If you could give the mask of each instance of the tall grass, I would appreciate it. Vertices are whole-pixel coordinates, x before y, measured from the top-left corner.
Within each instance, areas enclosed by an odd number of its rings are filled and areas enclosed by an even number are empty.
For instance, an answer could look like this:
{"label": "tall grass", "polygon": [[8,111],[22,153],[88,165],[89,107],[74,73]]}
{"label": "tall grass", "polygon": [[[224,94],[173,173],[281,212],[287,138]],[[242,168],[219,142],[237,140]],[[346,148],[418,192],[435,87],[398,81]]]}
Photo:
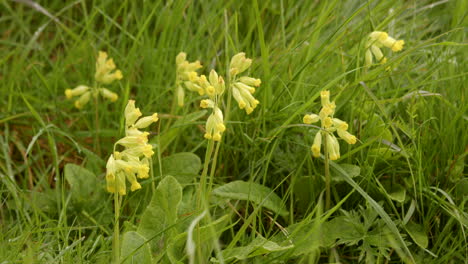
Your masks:
{"label": "tall grass", "polygon": [[[218,154],[214,180],[214,187],[238,180],[260,184],[274,190],[288,210],[288,216],[279,216],[256,204],[212,198],[213,221],[223,213],[230,214],[229,222],[216,238],[223,250],[247,245],[260,235],[271,241],[288,240],[283,235],[289,231],[296,249],[259,255],[237,263],[266,263],[387,262],[468,263],[467,239],[468,217],[466,210],[468,184],[465,161],[468,152],[466,38],[467,1],[256,1],[55,1],[21,1],[0,2],[0,196],[0,260],[4,263],[110,263],[112,247],[112,196],[107,194],[99,204],[90,199],[76,203],[64,173],[64,164],[76,164],[94,173],[101,182],[105,174],[105,161],[112,151],[112,144],[123,135],[123,111],[128,99],[135,99],[144,114],[158,112],[161,119],[153,143],[162,152],[153,159],[156,182],[143,183],[143,189],[125,197],[122,204],[122,232],[134,230],[153,194],[150,184],[159,184],[162,178],[161,159],[180,152],[192,152],[204,160],[207,144],[203,137],[204,118],[183,119],[199,109],[200,95],[187,93],[186,106],[170,114],[174,95],[175,57],[182,50],[203,63],[205,75],[215,67],[219,74],[226,75],[227,61],[241,50],[254,60],[251,70],[262,82],[255,95],[261,103],[251,115],[233,106]],[[350,130],[360,140],[355,146],[341,145],[342,158],[331,165],[333,181],[330,211],[324,211],[322,198],[325,187],[322,159],[312,158],[310,150],[315,129],[302,124],[302,115],[320,109],[319,93],[327,88],[337,102],[336,115],[349,122]],[[99,130],[95,130],[93,106],[78,111],[64,95],[64,90],[93,79],[95,59],[99,50],[105,50],[114,58],[125,77],[110,87],[121,96],[116,103],[103,102],[97,105]],[[406,41],[402,53],[386,52],[388,63],[364,69],[364,46],[368,34],[376,29]],[[310,237],[326,237],[336,219],[367,228],[363,236],[345,237],[345,230],[330,244],[296,236],[307,230]],[[376,229],[394,235],[386,242],[388,259],[374,246],[365,247]],[[412,223],[419,228],[417,233],[429,240],[426,248],[415,241]],[[214,255],[207,248],[197,259],[207,263]],[[344,168],[347,164],[359,167],[359,175],[352,175]],[[97,155],[94,137],[99,138],[102,155]],[[197,179],[188,186],[196,187]]]}

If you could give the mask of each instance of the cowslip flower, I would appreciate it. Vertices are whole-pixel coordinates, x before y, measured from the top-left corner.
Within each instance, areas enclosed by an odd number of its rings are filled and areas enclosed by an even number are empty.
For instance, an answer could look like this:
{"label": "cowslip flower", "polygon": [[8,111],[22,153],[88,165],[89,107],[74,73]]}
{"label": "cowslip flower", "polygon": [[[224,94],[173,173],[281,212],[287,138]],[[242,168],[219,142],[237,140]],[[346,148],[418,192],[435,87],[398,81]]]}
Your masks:
{"label": "cowslip flower", "polygon": [[224,119],[222,111],[218,106],[218,102],[220,101],[223,94],[225,90],[225,83],[223,78],[217,74],[216,70],[211,70],[208,79],[205,75],[201,75],[198,81],[199,85],[203,88],[209,99],[205,99],[200,101],[200,107],[205,108],[211,108],[212,112],[208,118],[205,127],[206,131],[204,137],[209,140],[220,141],[222,137],[222,133],[226,130],[224,123]]}
{"label": "cowslip flower", "polygon": [[[84,85],[80,85],[73,89],[65,89],[65,95],[68,100],[76,96],[80,97],[74,102],[75,107],[79,109],[83,108],[90,100],[92,96],[96,98],[99,95],[108,100],[114,102],[118,99],[118,95],[104,87],[91,87]],[[123,78],[122,72],[116,68],[116,66],[112,58],[108,59],[107,53],[99,50],[99,54],[96,63],[96,68],[95,79],[98,84],[109,84],[116,80],[119,80]]]}
{"label": "cowslip flower", "polygon": [[197,82],[199,78],[197,70],[203,67],[198,60],[194,62],[190,62],[186,60],[187,54],[181,51],[176,57],[176,64],[177,68],[176,73],[176,90],[177,102],[179,106],[183,106],[184,102],[185,92],[183,87],[191,91],[197,92],[201,95],[203,95],[204,91]]}
{"label": "cowslip flower", "polygon": [[[114,146],[114,151],[109,158],[106,167],[106,176],[107,190],[112,193],[118,192],[121,196],[126,194],[126,179],[131,183],[130,191],[135,191],[142,188],[137,179],[149,178],[149,166],[150,160],[153,154],[152,145],[148,143],[148,132],[144,132],[139,130],[149,127],[152,123],[159,121],[157,112],[149,116],[143,117],[141,111],[135,107],[135,101],[129,100],[124,112],[125,116],[125,137],[117,141]],[[115,151],[116,148],[121,148],[121,151]]]}
{"label": "cowslip flower", "polygon": [[382,47],[390,48],[393,52],[398,52],[402,50],[405,43],[404,40],[397,40],[391,37],[385,32],[375,31],[369,34],[368,39],[365,46],[366,50],[365,57],[365,66],[368,67],[373,63],[373,56],[375,56],[376,60],[382,64],[386,63],[387,59],[383,54],[381,50]]}
{"label": "cowslip flower", "polygon": [[233,56],[230,63],[230,75],[231,77],[230,86],[232,90],[232,94],[234,98],[237,102],[240,109],[245,109],[246,113],[248,114],[252,113],[259,103],[259,102],[253,95],[255,92],[255,87],[259,87],[261,83],[260,79],[244,76],[238,77],[238,75],[246,71],[250,67],[252,63],[251,59],[245,57],[245,53],[241,52]]}
{"label": "cowslip flower", "polygon": [[327,141],[326,148],[330,160],[336,160],[340,158],[340,154],[339,143],[334,133],[336,131],[339,137],[344,140],[349,144],[355,144],[357,140],[356,137],[348,132],[348,124],[344,121],[333,117],[334,111],[335,113],[336,104],[330,101],[330,91],[321,91],[321,103],[322,107],[319,114],[308,114],[303,117],[303,122],[306,124],[311,124],[321,121],[321,130],[318,131],[314,138],[311,150],[314,157],[319,157],[321,152],[321,147],[324,139]]}

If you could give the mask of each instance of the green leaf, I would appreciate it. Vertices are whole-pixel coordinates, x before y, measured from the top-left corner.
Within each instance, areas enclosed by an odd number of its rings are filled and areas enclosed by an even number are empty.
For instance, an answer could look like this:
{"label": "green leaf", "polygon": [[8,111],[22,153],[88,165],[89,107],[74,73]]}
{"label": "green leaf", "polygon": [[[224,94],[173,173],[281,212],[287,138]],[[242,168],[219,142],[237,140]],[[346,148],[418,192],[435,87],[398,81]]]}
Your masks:
{"label": "green leaf", "polygon": [[[206,243],[209,241],[217,237],[226,230],[233,227],[235,223],[231,225],[226,227],[226,223],[230,220],[230,215],[224,215],[207,225],[201,226],[198,231],[193,231],[199,233],[200,240],[196,239],[195,242],[196,243],[200,242],[202,244],[196,244],[195,247],[202,247],[205,249],[211,247],[212,243]],[[187,238],[187,232],[183,232],[175,236],[168,244],[166,254],[171,263],[184,263],[180,261],[186,256],[185,245]]]}
{"label": "green leaf", "polygon": [[[268,240],[261,236],[258,236],[246,246],[227,249],[223,250],[224,261],[230,261],[235,259],[240,260],[251,258],[256,256],[263,255],[273,252],[284,251],[293,248],[293,245],[286,240],[284,244],[286,245],[281,245],[277,243]],[[218,260],[212,259],[213,262],[219,262]]]}
{"label": "green leaf", "polygon": [[[340,164],[340,165],[344,171],[346,171],[351,178],[353,178],[360,175],[360,171],[361,171],[360,167],[355,165],[349,164]],[[342,174],[338,173],[337,170],[332,167],[330,173],[332,177],[330,178],[334,181],[337,182],[341,182],[345,181],[344,176],[343,178]]]}
{"label": "green leaf", "polygon": [[148,263],[152,263],[152,257],[149,245],[146,241],[146,239],[142,236],[136,232],[130,231],[131,232],[126,232],[123,236],[121,250],[121,257],[122,261],[121,263],[125,264],[140,263],[144,264]]}
{"label": "green leaf", "polygon": [[177,214],[179,205],[182,198],[182,187],[173,176],[166,176],[159,184],[154,194],[150,203],[142,215],[140,224],[137,230],[137,232],[147,239],[151,240],[152,249],[157,249],[158,242],[164,237],[170,239],[172,235],[176,234],[174,227],[178,217]]}
{"label": "green leaf", "polygon": [[[180,184],[185,185],[191,184],[193,181],[193,179],[197,177],[200,170],[201,170],[202,166],[200,158],[196,155],[192,153],[186,152],[177,153],[162,159],[162,171],[163,175],[170,175],[176,178]],[[157,168],[154,170],[159,174],[159,169]]]}
{"label": "green leaf", "polygon": [[426,249],[428,246],[428,238],[422,226],[413,222],[408,222],[405,226],[408,233],[415,243],[422,248]]}
{"label": "green leaf", "polygon": [[234,181],[221,186],[213,190],[213,194],[221,197],[226,198],[241,200],[246,200],[269,209],[278,214],[283,216],[288,215],[288,211],[286,210],[280,197],[279,197],[269,188],[255,183],[240,181]]}
{"label": "green leaf", "polygon": [[410,260],[414,262],[414,259],[410,251],[406,245],[405,242],[396,225],[382,207],[349,176],[346,171],[341,168],[341,166],[334,162],[330,162],[330,165],[336,169],[338,173],[342,174],[346,182],[352,186],[356,191],[358,191],[369,204],[378,214],[382,219],[388,227],[396,239],[398,243],[402,245],[402,248],[406,255]]}
{"label": "green leaf", "polygon": [[400,203],[402,203],[405,201],[406,195],[406,189],[402,186],[398,184],[393,184],[391,188],[388,192],[389,196],[391,199]]}
{"label": "green leaf", "polygon": [[102,188],[100,183],[96,177],[95,174],[84,168],[80,166],[73,164],[66,164],[64,170],[64,176],[67,181],[70,185],[71,193],[73,201],[83,206],[84,206],[90,203],[90,198],[96,199],[99,195],[104,193],[104,189]]}
{"label": "green leaf", "polygon": [[[179,135],[183,133],[185,129],[186,129],[196,121],[205,115],[207,111],[203,109],[202,111],[198,111],[184,116],[176,121],[167,132],[165,132],[159,137],[160,147],[161,154]],[[151,143],[157,143],[157,137],[154,137],[151,141]]]}

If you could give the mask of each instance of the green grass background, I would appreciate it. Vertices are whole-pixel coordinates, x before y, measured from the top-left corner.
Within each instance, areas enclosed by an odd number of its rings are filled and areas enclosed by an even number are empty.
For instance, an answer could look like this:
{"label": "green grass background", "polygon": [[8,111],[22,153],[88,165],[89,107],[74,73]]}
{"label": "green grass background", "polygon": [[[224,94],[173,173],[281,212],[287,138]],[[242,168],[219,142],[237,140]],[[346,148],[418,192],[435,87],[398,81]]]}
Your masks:
{"label": "green grass background", "polygon": [[[225,74],[229,58],[241,50],[254,60],[249,74],[263,80],[255,95],[261,103],[250,116],[233,107],[219,154],[215,185],[237,180],[256,182],[274,189],[290,210],[289,217],[279,220],[284,227],[299,222],[317,212],[320,195],[324,188],[322,160],[311,158],[310,151],[314,129],[301,125],[303,114],[320,111],[319,92],[328,88],[337,104],[336,117],[348,121],[351,131],[360,140],[355,146],[342,145],[340,163],[354,164],[361,168],[361,174],[354,179],[364,191],[381,204],[397,225],[412,210],[411,220],[422,226],[429,239],[428,249],[435,257],[411,242],[408,246],[417,262],[444,263],[467,263],[466,229],[468,225],[467,204],[468,185],[465,160],[468,152],[466,34],[468,1],[291,1],[285,0],[247,1],[39,1],[40,7],[28,0],[14,1],[2,0],[0,8],[0,263],[106,263],[110,257],[112,228],[96,221],[84,222],[87,216],[68,207],[69,192],[62,178],[63,164],[74,163],[85,166],[103,178],[105,173],[104,164],[116,139],[122,136],[123,109],[128,99],[135,99],[144,114],[157,112],[162,116],[158,130],[162,136],[174,118],[197,111],[200,98],[196,93],[187,94],[185,107],[170,116],[175,78],[175,56],[181,51],[187,52],[189,61],[201,60],[206,75],[212,67]],[[100,156],[94,144],[94,109],[91,104],[80,111],[64,95],[64,90],[82,84],[93,84],[95,59],[99,50],[106,50],[124,74],[124,79],[106,87],[120,95],[118,102],[98,104],[99,120]],[[405,40],[404,51],[397,53],[385,52],[389,60],[386,66],[373,66],[368,71],[363,68],[366,35],[375,30],[387,31],[390,36]],[[193,152],[204,158],[203,119],[191,123],[160,155],[164,156],[183,151]],[[368,206],[368,201],[344,182],[335,185],[332,198],[338,213]],[[241,237],[238,245],[249,243],[252,233],[258,232],[267,237],[277,231],[268,218],[258,211],[254,223]],[[385,190],[385,184],[399,184],[406,189],[407,202],[402,204],[393,201]],[[355,263],[361,251],[356,246],[334,248],[343,263]],[[308,263],[307,256],[296,258],[280,257],[278,263]],[[399,152],[376,154],[376,149],[388,147],[382,139],[388,140]],[[53,207],[46,207],[41,198],[45,193],[57,198]],[[126,212],[128,222],[137,221],[136,210]],[[421,90],[437,94],[429,96],[407,96]],[[327,262],[328,251],[323,251],[319,262]],[[230,235],[223,235],[223,243],[229,244]],[[394,251],[392,261],[400,262]],[[107,206],[113,208],[110,195]]]}

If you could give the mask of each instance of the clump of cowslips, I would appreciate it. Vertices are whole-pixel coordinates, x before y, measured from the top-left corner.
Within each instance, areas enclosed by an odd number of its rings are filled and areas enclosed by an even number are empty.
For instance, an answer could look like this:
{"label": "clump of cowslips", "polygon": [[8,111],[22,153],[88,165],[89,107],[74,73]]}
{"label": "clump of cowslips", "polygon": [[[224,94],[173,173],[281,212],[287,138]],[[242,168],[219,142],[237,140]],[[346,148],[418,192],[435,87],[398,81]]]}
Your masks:
{"label": "clump of cowslips", "polygon": [[318,114],[308,114],[304,116],[303,121],[306,124],[311,124],[321,121],[321,130],[319,130],[315,136],[313,144],[311,148],[314,157],[319,157],[321,152],[322,140],[325,137],[327,141],[326,148],[327,146],[328,157],[332,160],[336,160],[340,158],[340,154],[339,143],[333,132],[337,132],[338,136],[349,144],[356,144],[356,137],[348,132],[348,124],[344,121],[333,117],[336,106],[335,102],[330,102],[330,91],[321,91],[321,100],[322,108]]}
{"label": "clump of cowslips", "polygon": [[205,93],[204,89],[200,87],[197,83],[199,78],[197,70],[203,67],[198,60],[194,62],[190,62],[186,60],[187,54],[181,51],[176,57],[176,63],[177,67],[176,76],[176,90],[177,102],[180,107],[184,106],[184,102],[185,92],[183,87],[191,91],[198,92],[201,96]]}
{"label": "clump of cowslips", "polygon": [[199,79],[199,84],[205,91],[209,98],[201,101],[200,106],[203,108],[209,108],[214,109],[210,115],[207,120],[206,125],[206,131],[204,135],[206,139],[217,141],[221,141],[222,134],[226,129],[224,122],[223,112],[218,105],[225,90],[225,83],[223,78],[217,74],[216,70],[211,70],[208,80],[205,75],[201,75]]}
{"label": "clump of cowslips", "polygon": [[83,108],[87,104],[91,98],[91,96],[96,97],[100,95],[104,98],[109,100],[114,103],[118,98],[117,94],[103,87],[100,87],[101,84],[109,84],[116,80],[119,80],[123,78],[122,72],[116,68],[116,66],[112,58],[108,58],[107,52],[99,51],[98,57],[96,63],[96,67],[95,80],[97,84],[97,87],[91,87],[84,85],[80,85],[73,89],[66,89],[65,94],[67,99],[71,99],[72,97],[79,96],[79,97],[74,103],[75,107],[79,109]]}
{"label": "clump of cowslips", "polygon": [[238,103],[239,109],[245,109],[246,113],[248,114],[252,113],[259,103],[258,99],[255,99],[253,95],[255,92],[255,87],[259,87],[262,80],[246,76],[237,76],[246,71],[250,67],[252,63],[251,59],[245,57],[245,53],[241,52],[233,56],[230,63],[230,86],[232,90],[232,94],[234,98]]}
{"label": "clump of cowslips", "polygon": [[373,56],[375,56],[376,60],[382,64],[386,63],[387,59],[382,53],[381,48],[384,47],[390,48],[394,52],[398,52],[402,50],[405,43],[404,40],[397,40],[389,36],[386,32],[375,31],[368,35],[368,39],[365,46],[366,50],[365,57],[365,66],[368,67],[373,64]]}
{"label": "clump of cowslips", "polygon": [[[149,169],[150,160],[153,154],[152,145],[148,143],[148,132],[139,131],[148,127],[153,123],[158,121],[158,115],[157,113],[141,118],[142,114],[139,108],[135,108],[135,101],[130,99],[125,109],[125,137],[117,141],[114,146],[114,151],[109,158],[106,167],[107,170],[106,174],[107,190],[112,193],[118,192],[121,196],[126,194],[126,178],[131,184],[130,191],[140,190],[141,186],[136,179],[144,179],[149,177]],[[118,146],[124,150],[119,151],[115,151]]]}

